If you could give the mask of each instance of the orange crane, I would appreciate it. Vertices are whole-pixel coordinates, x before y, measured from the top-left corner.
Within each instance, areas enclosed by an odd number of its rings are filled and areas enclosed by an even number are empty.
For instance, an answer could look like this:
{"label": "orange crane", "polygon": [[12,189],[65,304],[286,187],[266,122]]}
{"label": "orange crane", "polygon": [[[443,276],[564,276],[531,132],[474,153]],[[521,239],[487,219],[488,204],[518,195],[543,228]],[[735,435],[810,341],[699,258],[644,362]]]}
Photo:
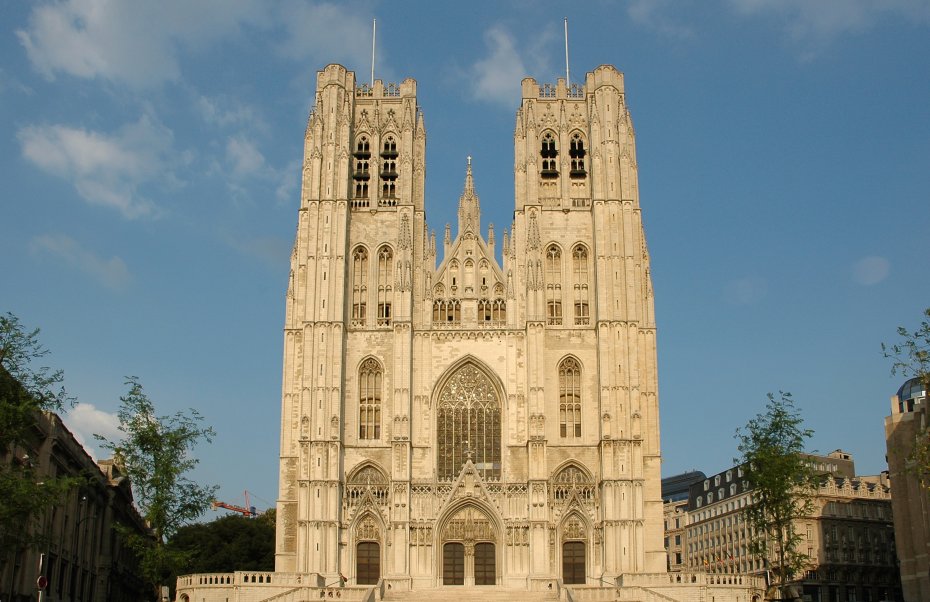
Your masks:
{"label": "orange crane", "polygon": [[250,504],[249,495],[247,489],[244,493],[246,503],[245,507],[231,504],[217,500],[214,500],[211,504],[211,508],[215,510],[218,508],[222,508],[239,513],[249,518],[255,518],[258,514],[255,507]]}

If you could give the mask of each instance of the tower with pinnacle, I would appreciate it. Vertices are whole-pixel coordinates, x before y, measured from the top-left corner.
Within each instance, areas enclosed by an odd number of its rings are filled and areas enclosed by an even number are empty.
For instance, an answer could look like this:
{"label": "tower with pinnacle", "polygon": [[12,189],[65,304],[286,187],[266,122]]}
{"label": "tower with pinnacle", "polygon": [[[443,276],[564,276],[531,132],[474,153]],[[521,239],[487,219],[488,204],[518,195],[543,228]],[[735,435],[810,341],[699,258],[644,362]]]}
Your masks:
{"label": "tower with pinnacle", "polygon": [[400,588],[484,584],[541,589],[559,579],[568,584],[609,582],[620,575],[664,572],[654,310],[649,267],[638,196],[634,137],[620,72],[609,66],[598,67],[581,85],[543,85],[526,78],[514,132],[515,212],[498,250],[492,225],[483,232],[472,158],[467,159],[455,230],[446,225],[440,249],[425,217],[425,125],[416,98],[416,83],[358,85],[352,72],[331,64],[318,74],[316,96],[306,132],[300,206],[286,299],[276,571],[370,585],[384,579]]}

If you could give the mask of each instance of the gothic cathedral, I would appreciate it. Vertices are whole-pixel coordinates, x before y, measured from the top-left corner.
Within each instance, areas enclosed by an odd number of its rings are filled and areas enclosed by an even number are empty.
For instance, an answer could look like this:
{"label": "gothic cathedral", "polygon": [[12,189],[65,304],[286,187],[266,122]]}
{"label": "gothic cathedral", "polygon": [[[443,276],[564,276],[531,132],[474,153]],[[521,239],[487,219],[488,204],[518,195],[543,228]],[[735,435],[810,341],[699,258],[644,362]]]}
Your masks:
{"label": "gothic cathedral", "polygon": [[538,589],[558,578],[566,584],[609,584],[620,574],[664,573],[655,321],[652,284],[638,193],[634,134],[621,75],[613,66],[599,66],[580,84],[543,85],[525,78],[514,131],[515,201],[513,221],[498,250],[492,229],[482,236],[479,201],[469,158],[454,237],[447,225],[441,244],[428,232],[425,211],[425,125],[416,97],[416,82],[360,84],[343,66],[330,65],[318,74],[315,102],[306,131],[300,207],[286,300],[276,571],[369,585],[384,579],[415,587],[486,585]]}

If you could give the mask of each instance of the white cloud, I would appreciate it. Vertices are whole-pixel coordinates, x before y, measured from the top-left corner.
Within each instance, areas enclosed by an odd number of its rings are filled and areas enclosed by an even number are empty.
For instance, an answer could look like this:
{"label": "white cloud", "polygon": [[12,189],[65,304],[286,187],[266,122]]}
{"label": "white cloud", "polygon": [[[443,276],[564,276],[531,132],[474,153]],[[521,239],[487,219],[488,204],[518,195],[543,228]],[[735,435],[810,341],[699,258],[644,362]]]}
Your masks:
{"label": "white cloud", "polygon": [[126,83],[134,87],[146,87],[178,79],[181,71],[178,56],[179,46],[194,47],[203,46],[219,38],[237,32],[242,22],[262,23],[268,19],[264,4],[256,0],[162,0],[158,2],[125,2],[106,0],[66,0],[36,6],[30,15],[28,27],[16,32],[34,68],[51,80],[58,73],[84,78],[99,78]]}
{"label": "white cloud", "polygon": [[72,181],[79,194],[90,203],[118,209],[127,219],[156,214],[156,206],[139,193],[140,186],[159,177],[172,178],[169,169],[173,138],[171,130],[145,115],[138,122],[125,125],[112,134],[108,134],[62,125],[27,126],[19,130],[17,136],[20,142],[23,156],[47,173]]}
{"label": "white cloud", "polygon": [[[357,71],[366,72],[370,62],[372,23],[369,15],[361,13],[358,8],[323,2],[316,3],[299,0],[292,0],[282,3],[278,16],[285,30],[285,35],[278,48],[286,56],[299,60],[312,59],[317,62],[324,60],[331,62],[340,62]],[[380,48],[376,65],[380,71],[384,71],[385,58]]]}
{"label": "white cloud", "polygon": [[233,176],[240,178],[256,174],[261,175],[267,173],[267,165],[263,154],[258,150],[253,142],[241,136],[228,138],[226,148],[226,158],[233,171]]}
{"label": "white cloud", "polygon": [[867,30],[884,17],[888,16],[904,18],[913,21],[930,22],[930,2],[925,0],[729,0],[730,5],[739,13],[747,15],[775,14],[782,19],[789,34],[794,41],[817,45],[828,43],[839,35]]}
{"label": "white cloud", "polygon": [[677,22],[670,15],[673,2],[669,0],[630,0],[626,11],[633,22],[667,36],[677,38],[690,38],[694,36],[694,32],[692,28]]}
{"label": "white cloud", "polygon": [[467,75],[472,81],[471,92],[475,99],[499,103],[512,107],[519,103],[521,96],[521,81],[533,73],[549,73],[545,49],[553,45],[555,37],[552,27],[537,34],[521,55],[518,41],[511,33],[501,26],[493,26],[485,32],[485,43],[488,53],[484,58],[478,60],[468,68]]}
{"label": "white cloud", "polygon": [[726,284],[724,290],[724,299],[728,302],[734,305],[747,305],[755,303],[759,301],[765,297],[767,293],[767,283],[763,278],[755,276],[750,276],[730,281]]}
{"label": "white cloud", "polygon": [[73,239],[63,234],[47,234],[33,238],[31,245],[32,253],[43,254],[48,254],[88,275],[109,288],[116,290],[123,289],[131,277],[125,263],[120,257],[116,256],[106,259],[83,247]]}
{"label": "white cloud", "polygon": [[855,262],[852,267],[852,278],[855,283],[864,286],[871,286],[879,283],[885,280],[889,274],[890,270],[890,263],[886,258],[878,256],[867,256]]}
{"label": "white cloud", "polygon": [[99,459],[99,455],[102,451],[94,436],[98,434],[112,441],[121,439],[123,433],[119,431],[119,421],[118,416],[98,409],[92,404],[86,403],[79,403],[69,412],[64,421],[75,437],[95,460]]}
{"label": "white cloud", "polygon": [[498,27],[493,27],[485,33],[485,40],[489,53],[487,57],[476,62],[471,68],[471,74],[474,80],[473,95],[477,98],[501,102],[510,106],[517,104],[521,95],[521,80],[528,76],[528,70],[516,49],[515,39],[510,33]]}
{"label": "white cloud", "polygon": [[225,97],[217,97],[211,98],[201,95],[196,99],[195,104],[201,116],[207,123],[221,127],[246,127],[262,131],[267,130],[267,125],[264,120],[253,107],[243,104],[237,100],[232,100]]}
{"label": "white cloud", "polygon": [[283,168],[279,173],[279,185],[276,190],[276,196],[279,202],[285,202],[294,199],[300,182],[301,162],[298,160],[294,160]]}

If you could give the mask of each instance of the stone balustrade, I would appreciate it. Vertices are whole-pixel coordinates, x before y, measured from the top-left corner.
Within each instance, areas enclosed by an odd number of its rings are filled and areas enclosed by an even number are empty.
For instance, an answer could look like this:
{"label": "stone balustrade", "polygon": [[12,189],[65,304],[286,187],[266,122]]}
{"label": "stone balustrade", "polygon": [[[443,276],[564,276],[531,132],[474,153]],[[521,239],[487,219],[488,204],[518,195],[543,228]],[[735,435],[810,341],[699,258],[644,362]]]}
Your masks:
{"label": "stone balustrade", "polygon": [[258,571],[238,571],[233,573],[217,573],[184,575],[177,578],[177,587],[176,602],[302,602],[308,600],[323,600],[360,601],[373,599],[373,586],[363,586],[334,587],[330,584],[324,585],[316,576],[293,573]]}

